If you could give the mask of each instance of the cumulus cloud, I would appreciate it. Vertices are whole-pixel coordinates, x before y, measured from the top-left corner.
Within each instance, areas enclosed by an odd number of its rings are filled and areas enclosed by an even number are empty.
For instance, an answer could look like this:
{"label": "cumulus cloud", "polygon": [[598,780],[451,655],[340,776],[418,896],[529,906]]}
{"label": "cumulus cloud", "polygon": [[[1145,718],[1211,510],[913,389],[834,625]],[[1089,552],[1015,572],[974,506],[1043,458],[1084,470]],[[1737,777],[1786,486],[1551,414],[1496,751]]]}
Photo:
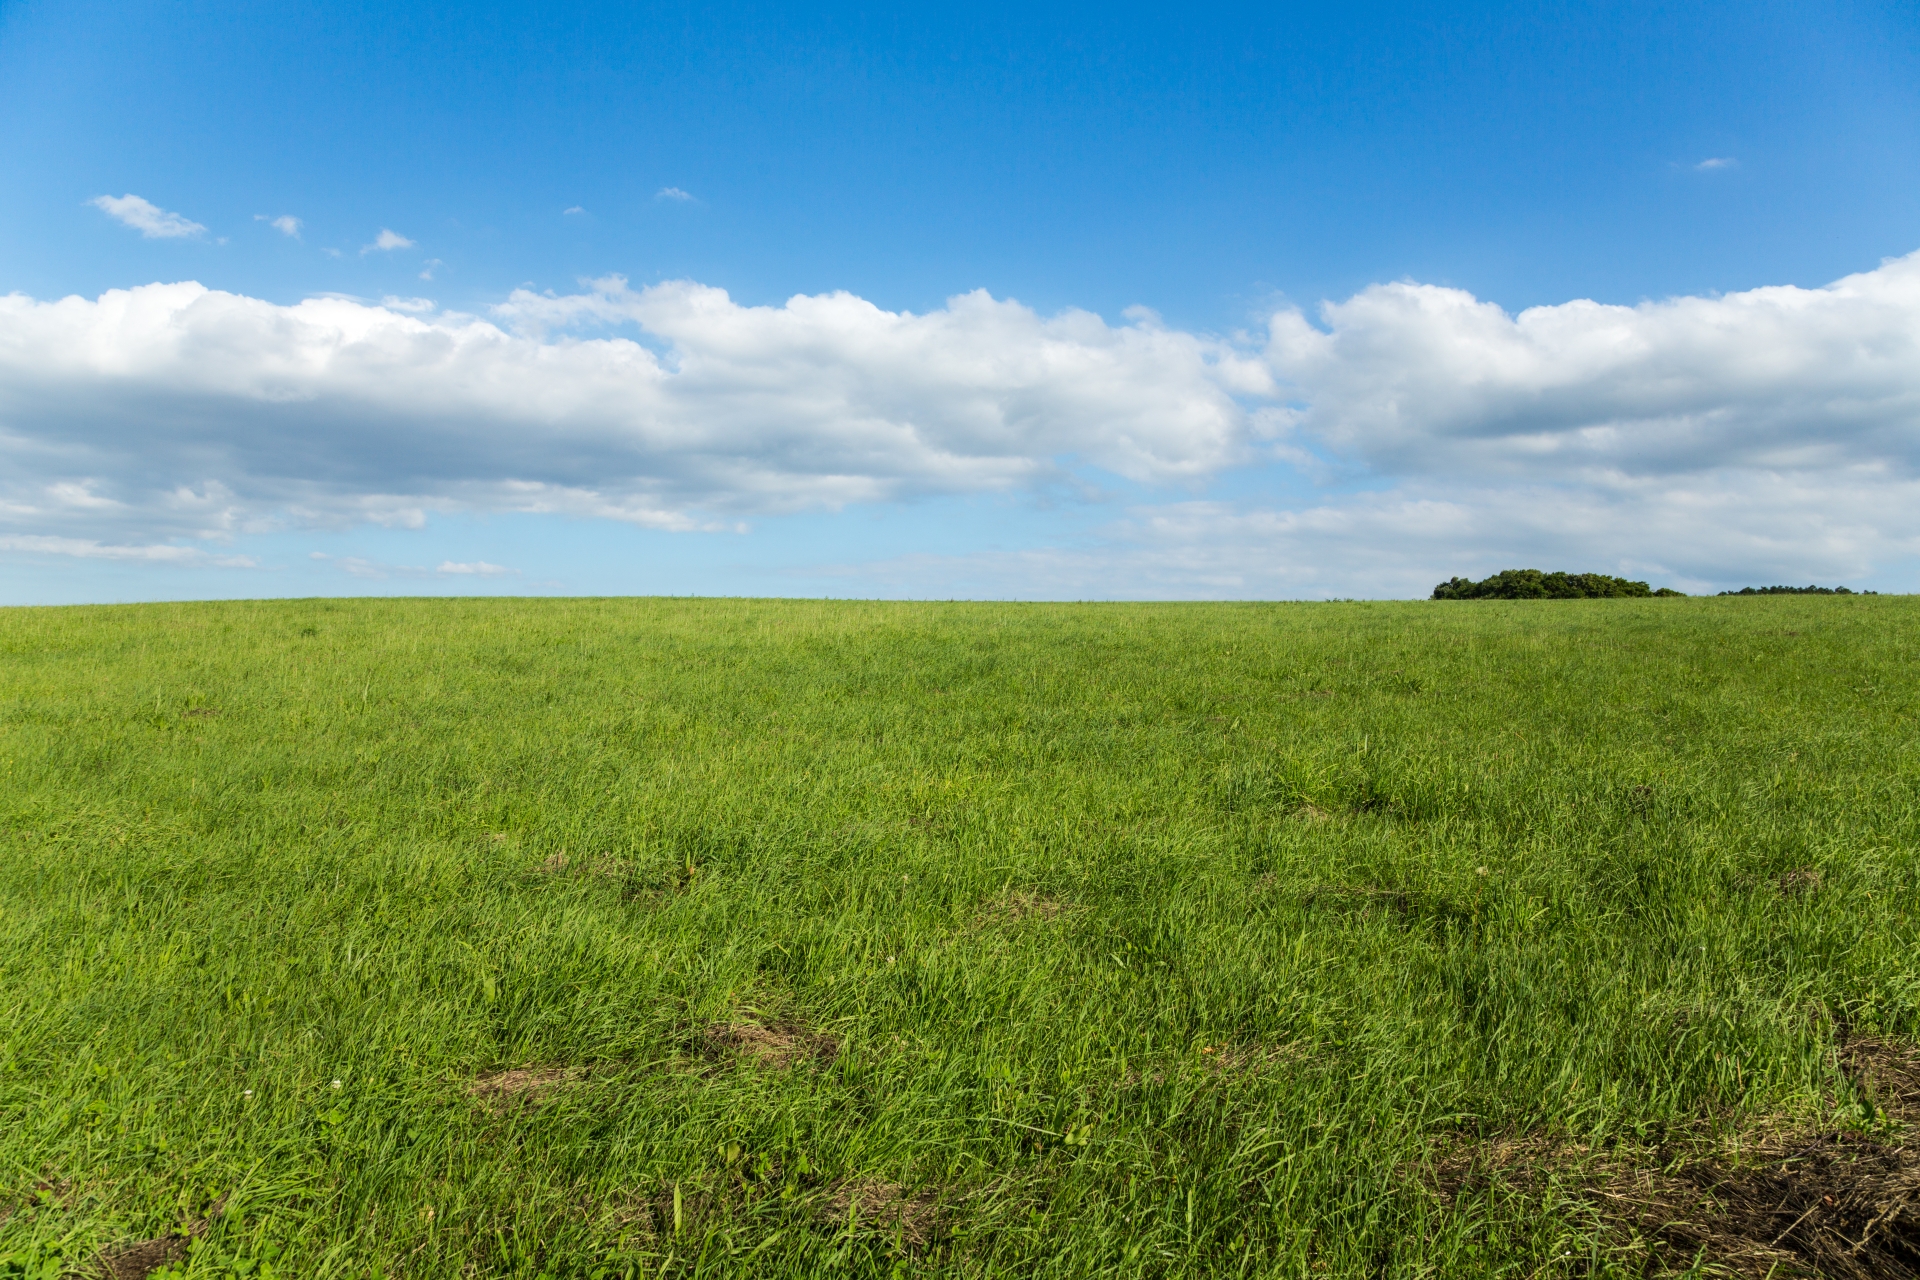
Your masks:
{"label": "cumulus cloud", "polygon": [[1296,311],[1275,316],[1267,349],[1272,365],[1302,403],[1267,420],[1382,472],[1430,475],[1437,471],[1565,480],[1695,474],[1730,469],[1803,473],[1867,466],[1911,476],[1920,452],[1920,254],[1817,288],[1773,287],[1714,297],[1686,297],[1622,307],[1582,300],[1510,314],[1463,291],[1409,283],[1375,286],[1342,303],[1323,305],[1318,329]]}
{"label": "cumulus cloud", "polygon": [[[292,525],[417,527],[438,511],[560,512],[674,530],[733,529],[752,516],[939,495],[1110,486],[1115,476],[1157,494],[1071,548],[842,567],[853,576],[921,575],[936,594],[980,575],[1063,594],[1283,594],[1423,593],[1439,577],[1524,563],[1602,569],[1694,587],[1766,577],[1845,580],[1920,551],[1920,254],[1816,288],[1781,287],[1619,306],[1582,300],[1511,313],[1460,290],[1403,282],[1270,319],[1261,332],[1224,338],[1174,330],[1143,310],[1114,323],[1071,309],[1051,317],[977,291],[924,314],[888,311],[848,293],[795,297],[778,306],[743,306],[720,290],[681,280],[636,290],[612,276],[568,296],[517,290],[483,317],[431,311],[428,299],[315,298],[289,307],[183,283],[42,302],[14,294],[0,305],[0,532],[147,548]],[[1269,467],[1303,497],[1264,503],[1204,497],[1209,481],[1248,465]],[[499,567],[448,561],[428,573],[487,573]]]}
{"label": "cumulus cloud", "polygon": [[123,224],[138,231],[146,238],[186,238],[204,234],[207,228],[176,213],[159,208],[140,196],[127,194],[120,197],[101,195],[87,202]]}
{"label": "cumulus cloud", "polygon": [[695,199],[690,193],[678,187],[671,186],[663,188],[656,194],[656,198],[675,202],[688,202]]}
{"label": "cumulus cloud", "polygon": [[361,251],[363,255],[376,251],[389,251],[414,247],[416,242],[389,229],[383,228],[373,242],[363,247]]}
{"label": "cumulus cloud", "polygon": [[303,223],[300,218],[290,215],[283,215],[270,218],[266,215],[255,215],[255,221],[263,221],[289,238],[299,239]]}
{"label": "cumulus cloud", "polygon": [[[51,499],[49,485],[85,481],[100,497],[124,504],[124,521],[169,535],[213,528],[242,532],[279,522],[418,524],[429,512],[468,509],[565,512],[672,529],[735,528],[743,516],[943,493],[999,490],[1053,482],[1083,463],[1147,484],[1198,481],[1246,455],[1246,413],[1235,397],[1271,387],[1258,356],[1145,319],[1115,326],[1083,311],[1049,316],[975,292],[926,315],[886,311],[849,294],[797,297],[778,307],[742,307],[722,291],[682,281],[635,291],[614,277],[577,296],[514,293],[491,317],[417,315],[334,296],[285,306],[183,283],[112,291],[95,300],[0,298],[0,454],[10,462],[0,497],[44,522],[81,518]],[[220,512],[186,508],[176,497],[183,487],[219,496]],[[604,332],[608,324],[638,327],[646,341]]]}

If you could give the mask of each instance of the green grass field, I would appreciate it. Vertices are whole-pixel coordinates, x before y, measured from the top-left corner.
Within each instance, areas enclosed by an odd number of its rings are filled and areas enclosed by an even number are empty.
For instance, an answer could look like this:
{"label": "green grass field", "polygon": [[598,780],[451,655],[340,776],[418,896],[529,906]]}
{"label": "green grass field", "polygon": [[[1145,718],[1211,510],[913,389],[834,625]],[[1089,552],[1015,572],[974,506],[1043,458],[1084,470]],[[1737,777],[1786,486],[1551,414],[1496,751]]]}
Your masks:
{"label": "green grass field", "polygon": [[[1573,1276],[1748,1268],[1768,1260],[1662,1224],[1705,1168],[1741,1187],[1822,1134],[1833,1179],[1876,1159],[1920,1193],[1899,1066],[1920,1025],[1920,779],[1917,597],[1495,603],[1095,606],[642,600],[316,601],[0,610],[0,1275],[540,1276]],[[1854,1182],[1785,1200],[1774,1275],[1825,1268],[1815,1236],[1858,1237]],[[1920,1218],[1895,1207],[1860,1265],[1893,1276]]]}

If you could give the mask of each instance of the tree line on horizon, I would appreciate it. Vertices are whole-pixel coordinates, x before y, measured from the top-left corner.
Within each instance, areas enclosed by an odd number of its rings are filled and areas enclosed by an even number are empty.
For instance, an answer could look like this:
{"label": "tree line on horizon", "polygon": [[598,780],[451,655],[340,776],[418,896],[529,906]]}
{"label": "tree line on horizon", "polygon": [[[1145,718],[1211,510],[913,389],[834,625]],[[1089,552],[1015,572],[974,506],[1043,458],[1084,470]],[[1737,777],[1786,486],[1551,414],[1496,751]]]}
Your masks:
{"label": "tree line on horizon", "polygon": [[[1654,589],[1646,582],[1597,573],[1544,572],[1536,569],[1513,569],[1501,571],[1479,581],[1457,576],[1435,586],[1432,600],[1509,599],[1672,598],[1686,596],[1683,592],[1665,587]],[[1720,591],[1719,596],[1782,595],[1874,595],[1871,591],[1857,593],[1844,586],[1833,587],[1776,585]]]}

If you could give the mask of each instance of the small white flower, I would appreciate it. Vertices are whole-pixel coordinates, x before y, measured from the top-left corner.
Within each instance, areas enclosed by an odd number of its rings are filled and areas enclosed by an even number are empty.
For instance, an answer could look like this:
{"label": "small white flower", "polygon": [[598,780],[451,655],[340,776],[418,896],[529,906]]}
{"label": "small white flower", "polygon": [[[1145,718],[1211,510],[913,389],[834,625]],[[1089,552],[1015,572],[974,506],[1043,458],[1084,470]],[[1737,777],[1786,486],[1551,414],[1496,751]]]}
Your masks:
{"label": "small white flower", "polygon": [[250,1089],[243,1090],[243,1096],[249,1098],[253,1096],[254,1091]]}
{"label": "small white flower", "polygon": [[342,1089],[342,1081],[336,1078],[331,1081],[331,1088],[337,1090]]}

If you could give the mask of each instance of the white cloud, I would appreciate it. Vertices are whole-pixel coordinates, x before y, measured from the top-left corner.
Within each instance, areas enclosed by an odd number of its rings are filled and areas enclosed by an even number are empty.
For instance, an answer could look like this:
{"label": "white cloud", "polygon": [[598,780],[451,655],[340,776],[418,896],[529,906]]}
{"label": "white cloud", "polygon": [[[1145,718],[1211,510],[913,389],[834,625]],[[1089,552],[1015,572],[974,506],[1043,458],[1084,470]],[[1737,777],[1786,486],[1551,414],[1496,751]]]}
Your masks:
{"label": "white cloud", "polygon": [[1789,286],[1620,306],[1577,301],[1510,314],[1461,290],[1407,283],[1373,286],[1345,302],[1321,306],[1322,329],[1285,311],[1272,321],[1268,358],[1302,405],[1264,419],[1280,433],[1323,445],[1376,473],[1612,483],[1612,477],[1680,476],[1732,469],[1811,475],[1870,465],[1909,477],[1920,463],[1920,253],[1813,290]]}
{"label": "white cloud", "polygon": [[695,199],[689,192],[677,187],[670,186],[663,188],[656,193],[656,199],[662,199],[677,202],[689,202]]}
{"label": "white cloud", "polygon": [[563,216],[572,215],[584,215],[588,212],[581,206],[576,205],[569,207],[563,211]]}
{"label": "white cloud", "polygon": [[1713,171],[1734,168],[1738,166],[1738,161],[1732,157],[1711,157],[1698,162],[1691,167],[1697,171]]}
{"label": "white cloud", "polygon": [[[159,496],[216,480],[230,499],[232,523],[419,523],[429,510],[565,511],[663,528],[734,528],[742,515],[1052,483],[1079,463],[1149,484],[1198,481],[1246,455],[1246,415],[1233,395],[1270,384],[1258,359],[1215,341],[1141,322],[1114,327],[1083,311],[1045,318],[1018,304],[971,293],[928,315],[888,312],[847,294],[792,298],[781,307],[742,307],[719,290],[680,281],[634,292],[615,278],[571,298],[515,292],[492,323],[463,315],[421,316],[335,297],[281,306],[192,284],[159,285],[44,303],[16,295],[0,300],[0,441],[14,485],[83,481],[165,535],[208,526],[208,515],[161,505]],[[569,325],[625,323],[641,327],[660,351],[626,337],[572,335]]]}
{"label": "white cloud", "polygon": [[362,255],[376,251],[389,251],[414,247],[416,242],[389,229],[383,228],[373,242],[361,248]]}
{"label": "white cloud", "polygon": [[87,202],[125,225],[138,231],[146,238],[186,238],[204,234],[207,228],[176,213],[164,210],[137,195],[127,194],[120,197],[98,196]]}
{"label": "white cloud", "polygon": [[518,574],[518,570],[490,563],[483,560],[469,563],[443,561],[435,571],[440,574],[461,575],[497,576]]}
{"label": "white cloud", "polygon": [[0,552],[6,551],[100,560],[163,563],[190,566],[214,565],[220,567],[255,568],[258,562],[247,556],[214,556],[199,548],[170,545],[125,545],[103,544],[97,540],[45,535],[0,536]]}
{"label": "white cloud", "polygon": [[301,238],[300,234],[303,223],[301,219],[292,215],[282,215],[270,218],[266,215],[255,215],[255,221],[264,221],[287,237],[297,239]]}
{"label": "white cloud", "polygon": [[441,259],[434,258],[427,261],[418,275],[421,280],[428,282],[433,281],[435,270],[444,265]]}
{"label": "white cloud", "polygon": [[403,298],[393,295],[386,295],[380,304],[387,309],[412,314],[430,313],[436,309],[436,304],[433,300],[421,297]]}
{"label": "white cloud", "polygon": [[[723,291],[681,281],[635,290],[614,276],[567,297],[517,290],[487,318],[427,311],[427,300],[316,298],[290,307],[178,283],[54,301],[0,298],[0,531],[128,548],[296,525],[419,527],[434,513],[467,510],[565,513],[673,530],[737,529],[745,517],[933,495],[1049,490],[1063,499],[1119,476],[1153,495],[1075,547],[844,567],[862,582],[1002,582],[1010,594],[1423,594],[1439,577],[1521,564],[1614,571],[1689,587],[1763,580],[1851,580],[1920,552],[1920,254],[1817,288],[1780,287],[1615,306],[1582,300],[1510,314],[1463,291],[1409,283],[1376,286],[1307,316],[1284,310],[1259,334],[1225,340],[1171,329],[1143,310],[1117,325],[1077,310],[1050,316],[976,292],[925,314],[886,311],[850,294],[797,296],[778,306],[740,306]],[[1266,466],[1304,497],[1265,504],[1201,499],[1205,483],[1246,465]],[[490,570],[449,561],[434,570],[364,564],[350,573],[452,574]]]}

